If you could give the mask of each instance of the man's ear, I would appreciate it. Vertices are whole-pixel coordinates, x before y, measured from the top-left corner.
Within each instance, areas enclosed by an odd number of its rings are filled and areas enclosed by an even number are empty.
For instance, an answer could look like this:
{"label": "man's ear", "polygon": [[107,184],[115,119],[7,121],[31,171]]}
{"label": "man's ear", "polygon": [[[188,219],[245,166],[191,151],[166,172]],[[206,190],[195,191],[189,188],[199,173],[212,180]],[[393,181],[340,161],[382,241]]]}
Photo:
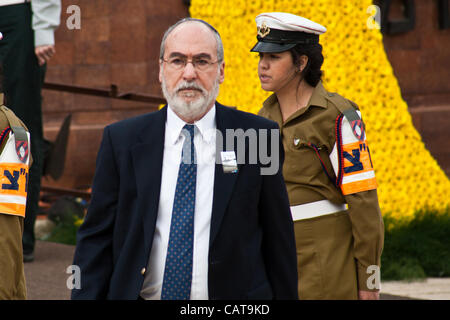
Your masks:
{"label": "man's ear", "polygon": [[160,58],[159,63],[159,82],[162,83],[163,75],[163,62]]}
{"label": "man's ear", "polygon": [[223,62],[225,61],[221,62],[219,70],[219,84],[222,84],[224,81],[224,76],[225,62]]}

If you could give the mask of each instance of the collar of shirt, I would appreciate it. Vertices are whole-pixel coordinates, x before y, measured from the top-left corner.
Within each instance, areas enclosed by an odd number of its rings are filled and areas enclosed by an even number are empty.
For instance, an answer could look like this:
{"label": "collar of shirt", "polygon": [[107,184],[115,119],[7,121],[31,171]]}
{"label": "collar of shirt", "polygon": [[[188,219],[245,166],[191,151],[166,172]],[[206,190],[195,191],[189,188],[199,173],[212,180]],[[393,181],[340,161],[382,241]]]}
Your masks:
{"label": "collar of shirt", "polygon": [[[301,109],[297,111],[288,118],[285,122],[286,123],[291,120],[303,114],[312,106],[323,108],[327,109],[328,105],[327,97],[327,92],[323,86],[322,82],[320,80],[314,89],[311,97],[306,107]],[[263,103],[263,107],[267,109],[275,118],[274,120],[279,123],[283,123],[282,118],[281,112],[276,94],[273,94],[267,98]]]}
{"label": "collar of shirt", "polygon": [[[216,124],[215,120],[216,110],[215,104],[202,118],[194,123],[197,128],[199,133],[202,138],[206,143],[210,143],[214,141],[215,137]],[[178,117],[174,111],[168,105],[167,112],[167,116],[166,127],[169,134],[168,138],[171,144],[175,144],[181,137],[181,131],[187,123]]]}

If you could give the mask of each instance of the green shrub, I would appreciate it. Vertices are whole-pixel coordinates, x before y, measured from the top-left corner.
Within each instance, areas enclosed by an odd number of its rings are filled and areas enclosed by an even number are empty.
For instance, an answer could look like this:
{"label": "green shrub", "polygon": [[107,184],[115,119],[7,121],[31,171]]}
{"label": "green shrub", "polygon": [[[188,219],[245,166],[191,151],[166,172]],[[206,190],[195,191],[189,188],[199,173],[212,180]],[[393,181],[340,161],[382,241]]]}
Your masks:
{"label": "green shrub", "polygon": [[76,244],[76,233],[78,229],[78,225],[77,227],[74,223],[58,223],[52,231],[48,238],[45,239],[45,241],[54,242],[65,244],[74,245]]}
{"label": "green shrub", "polygon": [[87,206],[87,202],[80,198],[76,198],[69,196],[62,196],[53,203],[51,207],[47,212],[48,219],[56,224],[51,233],[42,240],[72,245],[76,245],[76,233],[83,220],[85,212]]}
{"label": "green shrub", "polygon": [[384,216],[385,227],[385,239],[384,248],[381,260],[382,262],[381,275],[383,280],[406,280],[419,279],[427,277],[446,277],[450,276],[450,210],[448,209],[444,212],[438,212],[429,210],[425,210],[417,212],[412,219],[397,219],[393,218],[389,215]]}

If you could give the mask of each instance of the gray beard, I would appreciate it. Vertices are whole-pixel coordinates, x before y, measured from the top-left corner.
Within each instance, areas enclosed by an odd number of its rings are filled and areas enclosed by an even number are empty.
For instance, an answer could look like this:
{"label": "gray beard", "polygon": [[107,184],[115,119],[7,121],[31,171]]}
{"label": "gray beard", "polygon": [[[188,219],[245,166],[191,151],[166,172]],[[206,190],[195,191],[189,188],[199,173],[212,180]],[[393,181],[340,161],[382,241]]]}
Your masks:
{"label": "gray beard", "polygon": [[[174,89],[172,94],[168,92],[164,77],[162,80],[162,85],[161,85],[163,94],[168,103],[169,107],[180,117],[184,119],[191,120],[201,118],[207,111],[217,97],[219,92],[219,81],[217,77],[213,87],[210,92],[206,91],[203,87],[194,82],[190,82],[184,81],[181,83]],[[189,102],[185,102],[182,98],[177,95],[177,93],[181,88],[192,87],[201,90],[202,94],[199,98],[193,101]]]}

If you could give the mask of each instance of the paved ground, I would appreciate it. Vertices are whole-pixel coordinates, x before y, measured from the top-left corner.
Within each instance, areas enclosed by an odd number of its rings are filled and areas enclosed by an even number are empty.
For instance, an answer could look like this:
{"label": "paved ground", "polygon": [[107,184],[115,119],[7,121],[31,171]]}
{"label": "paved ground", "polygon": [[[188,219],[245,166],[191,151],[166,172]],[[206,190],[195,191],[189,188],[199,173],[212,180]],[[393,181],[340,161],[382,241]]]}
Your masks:
{"label": "paved ground", "polygon": [[[35,262],[25,264],[25,270],[29,300],[64,300],[70,298],[70,291],[67,287],[66,283],[70,275],[66,271],[72,262],[74,251],[74,246],[60,244],[42,241],[36,241]],[[450,278],[430,278],[425,281],[417,282],[403,282],[399,281],[383,282],[381,286],[381,299],[386,300],[428,299],[439,300],[450,300]]]}
{"label": "paved ground", "polygon": [[64,300],[70,298],[70,292],[65,283],[70,275],[66,273],[66,268],[72,264],[73,256],[75,247],[73,246],[41,241],[37,240],[35,250],[35,260],[30,263],[25,263],[25,272],[27,287],[27,298],[31,300]]}
{"label": "paved ground", "polygon": [[381,288],[382,292],[391,293],[389,294],[399,295],[412,298],[428,300],[450,300],[450,278],[429,278],[423,281],[411,282],[398,281],[394,281],[386,282],[382,283]]}

